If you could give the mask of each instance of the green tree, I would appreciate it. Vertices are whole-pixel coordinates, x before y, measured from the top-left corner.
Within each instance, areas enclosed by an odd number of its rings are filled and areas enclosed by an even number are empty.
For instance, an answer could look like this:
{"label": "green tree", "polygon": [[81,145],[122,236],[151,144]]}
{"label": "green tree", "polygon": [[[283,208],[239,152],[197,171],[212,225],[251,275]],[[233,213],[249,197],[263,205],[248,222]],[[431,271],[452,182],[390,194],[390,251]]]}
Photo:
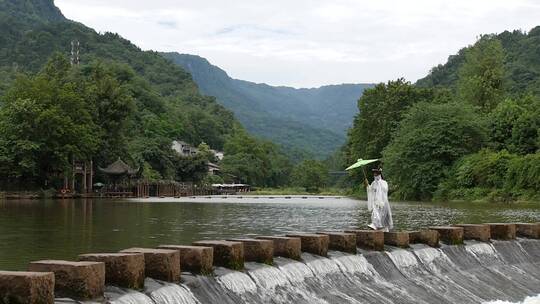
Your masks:
{"label": "green tree", "polygon": [[99,145],[99,131],[92,119],[92,109],[77,90],[77,85],[69,80],[69,62],[62,56],[56,54],[36,77],[20,77],[8,91],[3,98],[3,105],[0,109],[0,145],[2,146],[0,160],[1,175],[4,179],[32,182],[38,185],[47,186],[58,173],[67,171],[73,159],[89,160]]}
{"label": "green tree", "polygon": [[222,169],[225,174],[234,176],[237,180],[256,186],[274,187],[288,183],[288,176],[290,172],[290,164],[288,160],[281,150],[273,143],[257,139],[249,135],[242,129],[236,129],[232,135],[228,137],[224,150],[225,156],[221,163]]}
{"label": "green tree", "polygon": [[504,77],[504,52],[501,42],[495,37],[489,35],[487,36],[482,36],[477,42],[474,47],[468,50],[465,54],[465,61],[461,66],[458,73],[459,77],[458,84],[458,94],[461,100],[468,102],[486,112],[490,112],[504,97],[503,81]]}
{"label": "green tree", "polygon": [[313,192],[317,192],[320,188],[325,186],[328,180],[328,169],[323,162],[315,160],[305,160],[296,166],[291,173],[293,185],[305,188],[308,191]]}
{"label": "green tree", "polygon": [[[433,90],[429,89],[418,88],[403,79],[399,79],[395,81],[390,81],[386,84],[382,83],[370,89],[365,90],[358,103],[360,113],[355,117],[352,128],[349,131],[345,157],[346,163],[353,163],[359,158],[369,159],[372,158],[381,158],[383,149],[390,143],[392,137],[399,125],[404,113],[415,103],[424,101],[433,100],[434,96]],[[361,175],[357,175],[354,179],[360,179]]]}
{"label": "green tree", "polygon": [[534,153],[540,148],[539,144],[540,134],[540,99],[529,96],[518,100],[508,99],[500,103],[488,116],[488,126],[491,147],[496,150],[501,150],[505,149],[513,153],[523,154]]}
{"label": "green tree", "polygon": [[465,155],[477,151],[484,143],[486,139],[486,132],[482,122],[475,114],[471,106],[460,103],[444,103],[440,104],[426,103],[418,103],[413,106],[405,116],[391,143],[384,150],[384,161],[385,175],[388,179],[396,197],[400,199],[429,199],[437,188],[440,181],[446,177],[449,169],[456,160]]}

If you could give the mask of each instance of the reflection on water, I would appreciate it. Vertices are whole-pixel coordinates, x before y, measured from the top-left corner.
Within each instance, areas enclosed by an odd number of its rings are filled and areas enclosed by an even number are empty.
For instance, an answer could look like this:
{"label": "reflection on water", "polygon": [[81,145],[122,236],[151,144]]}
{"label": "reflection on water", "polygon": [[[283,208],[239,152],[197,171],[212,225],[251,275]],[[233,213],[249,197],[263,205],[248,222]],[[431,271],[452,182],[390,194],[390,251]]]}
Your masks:
{"label": "reflection on water", "polygon": [[[279,198],[214,198],[208,199],[159,199],[126,201],[102,200],[24,201],[0,201],[0,270],[24,270],[28,261],[46,258],[63,259],[74,259],[78,253],[97,252],[109,252],[135,246],[153,247],[162,244],[188,244],[197,239],[221,238],[252,234],[278,234],[293,231],[309,231],[346,228],[356,226],[364,227],[370,218],[365,202],[344,198],[307,198],[295,197],[291,199]],[[428,226],[455,223],[508,222],[523,221],[527,222],[540,221],[540,204],[513,205],[460,203],[456,204],[424,203],[392,203],[394,219],[397,229],[414,229]]]}

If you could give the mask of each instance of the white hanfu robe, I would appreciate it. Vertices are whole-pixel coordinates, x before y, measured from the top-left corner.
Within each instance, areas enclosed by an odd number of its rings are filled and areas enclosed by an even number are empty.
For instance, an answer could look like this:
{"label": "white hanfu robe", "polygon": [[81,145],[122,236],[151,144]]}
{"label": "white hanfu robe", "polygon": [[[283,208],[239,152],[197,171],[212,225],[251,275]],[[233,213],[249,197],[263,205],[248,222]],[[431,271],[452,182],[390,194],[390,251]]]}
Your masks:
{"label": "white hanfu robe", "polygon": [[388,201],[388,183],[381,178],[377,178],[367,187],[368,205],[368,210],[372,212],[371,215],[371,223],[369,226],[374,229],[379,230],[388,231],[393,229],[393,223],[391,210],[390,205]]}

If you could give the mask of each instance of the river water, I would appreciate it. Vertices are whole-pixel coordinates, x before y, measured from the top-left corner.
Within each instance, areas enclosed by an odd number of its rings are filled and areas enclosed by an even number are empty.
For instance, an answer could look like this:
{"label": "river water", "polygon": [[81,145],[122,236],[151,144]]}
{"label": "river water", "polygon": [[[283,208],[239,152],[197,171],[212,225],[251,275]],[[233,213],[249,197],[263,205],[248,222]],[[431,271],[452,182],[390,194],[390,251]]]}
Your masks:
{"label": "river water", "polygon": [[[112,252],[131,247],[154,247],[161,244],[188,244],[199,239],[216,239],[261,234],[281,234],[286,232],[342,229],[352,227],[364,227],[370,218],[365,202],[347,198],[327,197],[261,197],[231,196],[226,198],[213,197],[170,199],[115,200],[9,201],[0,201],[0,270],[24,270],[29,261],[41,259],[74,259],[79,253]],[[498,204],[391,202],[396,229],[416,229],[429,226],[457,223],[507,222],[540,222],[540,203],[514,205]]]}

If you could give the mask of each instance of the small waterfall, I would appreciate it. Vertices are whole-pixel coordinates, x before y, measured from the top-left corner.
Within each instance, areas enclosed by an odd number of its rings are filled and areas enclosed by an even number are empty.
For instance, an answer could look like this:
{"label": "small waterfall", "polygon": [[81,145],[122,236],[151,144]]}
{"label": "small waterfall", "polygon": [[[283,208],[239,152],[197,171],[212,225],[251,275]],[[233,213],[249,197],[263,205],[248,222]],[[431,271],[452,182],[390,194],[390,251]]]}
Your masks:
{"label": "small waterfall", "polygon": [[306,264],[299,262],[292,262],[278,267],[284,274],[287,278],[292,284],[303,282],[308,278],[314,277],[314,274],[310,268]]}
{"label": "small waterfall", "polygon": [[412,252],[405,250],[397,250],[390,252],[386,252],[394,264],[407,276],[411,276],[418,273],[420,265],[416,257]]}
{"label": "small waterfall", "polygon": [[120,291],[121,295],[119,295],[119,297],[117,292],[110,293],[106,293],[107,298],[112,298],[114,299],[107,302],[110,304],[154,304],[154,303],[151,298],[142,293],[134,291],[128,291],[126,292]]}
{"label": "small waterfall", "polygon": [[326,258],[316,258],[312,260],[307,262],[307,265],[319,279],[326,276],[332,274],[340,273],[341,272],[339,267],[337,263],[330,259]]}
{"label": "small waterfall", "polygon": [[235,293],[239,294],[243,294],[247,292],[254,292],[258,289],[255,283],[246,273],[234,271],[218,277],[217,280],[218,283],[225,288]]}
{"label": "small waterfall", "polygon": [[274,289],[278,286],[285,286],[290,283],[287,277],[284,272],[283,272],[278,268],[269,266],[265,266],[258,269],[251,271],[248,273],[255,283],[257,285],[264,289],[268,290],[270,289]]}
{"label": "small waterfall", "polygon": [[481,304],[540,304],[540,294],[536,295],[538,296],[531,296],[524,299],[524,301],[520,302],[513,302],[498,300],[494,301],[484,302]]}
{"label": "small waterfall", "polygon": [[540,247],[540,240],[520,240],[515,241],[495,241],[491,243],[468,242],[466,246],[444,246],[440,249],[427,247],[408,249],[397,249],[390,252],[368,252],[356,255],[332,252],[329,258],[303,253],[303,262],[277,257],[274,261],[274,266],[252,263],[246,266],[246,272],[233,271],[222,268],[216,270],[216,276],[185,276],[182,284],[171,284],[149,279],[145,282],[145,294],[107,286],[106,297],[111,304],[212,304],[216,303],[233,304],[261,303],[284,304],[335,304],[348,303],[352,304],[367,303],[379,304],[406,303],[422,304],[435,303],[449,304],[453,303],[520,304],[540,304],[540,268],[537,251]]}
{"label": "small waterfall", "polygon": [[193,294],[187,287],[178,285],[170,284],[171,285],[166,285],[150,293],[150,296],[156,304],[200,304]]}
{"label": "small waterfall", "polygon": [[441,275],[443,271],[448,271],[455,270],[456,266],[452,262],[441,250],[433,248],[422,248],[424,249],[415,250],[414,253],[417,257],[422,263],[428,269],[433,273],[437,275]]}
{"label": "small waterfall", "polygon": [[501,264],[503,262],[493,245],[485,243],[476,243],[478,244],[466,245],[465,247],[466,251],[471,254],[475,256],[481,263],[483,265]]}
{"label": "small waterfall", "polygon": [[364,256],[358,255],[348,255],[340,257],[333,258],[334,262],[337,264],[343,273],[353,275],[362,275],[373,278],[377,276],[375,269],[373,267],[367,260]]}

